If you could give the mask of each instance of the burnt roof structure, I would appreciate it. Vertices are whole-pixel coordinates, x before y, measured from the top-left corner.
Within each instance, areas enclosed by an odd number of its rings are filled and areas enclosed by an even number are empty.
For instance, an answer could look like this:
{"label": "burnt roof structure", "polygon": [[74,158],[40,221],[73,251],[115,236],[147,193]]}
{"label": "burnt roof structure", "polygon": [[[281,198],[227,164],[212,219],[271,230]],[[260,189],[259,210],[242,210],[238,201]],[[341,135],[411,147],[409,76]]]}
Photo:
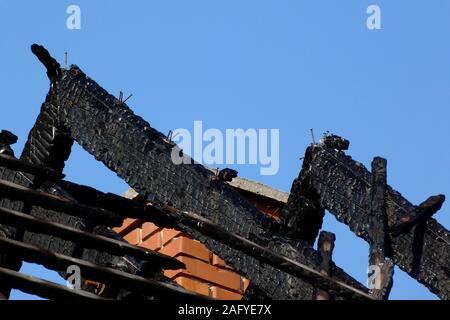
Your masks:
{"label": "burnt roof structure", "polygon": [[[32,51],[45,66],[50,80],[50,89],[20,158],[12,158],[7,146],[15,141],[6,133],[0,142],[6,152],[0,158],[0,290],[0,294],[7,298],[11,288],[17,288],[49,298],[68,297],[88,298],[99,297],[87,292],[77,292],[36,279],[28,280],[18,272],[22,260],[40,263],[63,274],[68,265],[79,265],[84,278],[108,284],[107,298],[164,298],[171,294],[190,299],[199,297],[184,290],[163,276],[161,269],[182,268],[178,260],[124,243],[110,228],[121,225],[123,218],[130,217],[152,222],[162,227],[177,228],[204,243],[236,270],[251,280],[245,299],[387,299],[390,290],[394,263],[443,299],[450,298],[449,246],[450,233],[430,217],[442,206],[443,196],[434,197],[419,206],[414,206],[386,184],[386,160],[375,157],[371,172],[344,154],[350,142],[336,136],[329,136],[308,148],[300,175],[295,181],[279,221],[267,217],[238,193],[229,183],[220,179],[210,170],[198,164],[174,164],[171,160],[172,149],[178,147],[139,117],[123,102],[107,92],[74,65],[67,70],[62,68],[41,45],[32,45]],[[370,291],[332,262],[334,234],[320,231],[325,210],[329,211],[371,245],[369,264],[381,267],[381,287]],[[136,190],[144,201],[135,201],[62,180],[64,165],[75,141]],[[246,188],[246,182],[233,180],[236,188]],[[276,198],[286,201],[286,195],[276,193]],[[312,247],[319,235],[318,251]],[[274,191],[263,189],[254,192],[265,193]]]}

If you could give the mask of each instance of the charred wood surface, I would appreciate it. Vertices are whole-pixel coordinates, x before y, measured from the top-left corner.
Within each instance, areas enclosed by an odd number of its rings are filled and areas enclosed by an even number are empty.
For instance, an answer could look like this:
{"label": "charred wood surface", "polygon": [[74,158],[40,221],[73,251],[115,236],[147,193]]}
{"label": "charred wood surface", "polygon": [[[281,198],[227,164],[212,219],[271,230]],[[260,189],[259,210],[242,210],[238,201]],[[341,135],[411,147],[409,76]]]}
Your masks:
{"label": "charred wood surface", "polygon": [[19,256],[25,261],[33,263],[37,263],[54,270],[64,271],[70,266],[74,265],[79,267],[82,275],[90,279],[104,283],[116,283],[135,292],[137,292],[158,298],[178,298],[194,300],[204,299],[204,297],[191,293],[180,287],[150,279],[145,278],[107,267],[96,265],[87,261],[44,250],[38,247],[25,243],[5,238],[0,238],[0,252],[15,253],[13,254]]}
{"label": "charred wood surface", "polygon": [[[37,295],[43,298],[55,300],[67,301],[68,300],[72,301],[83,300],[105,300],[105,299],[94,294],[80,290],[74,290],[62,285],[28,275],[5,268],[0,267],[0,279],[2,283],[22,291],[33,295]],[[2,300],[1,296],[0,300]]]}
{"label": "charred wood surface", "polygon": [[[221,181],[217,181],[209,170],[199,165],[191,164],[176,165],[171,158],[175,146],[166,140],[165,136],[154,129],[141,118],[135,115],[125,104],[121,103],[84,74],[78,67],[74,66],[69,70],[64,70],[60,77],[55,78],[49,99],[59,113],[54,119],[63,132],[68,131],[70,136],[97,159],[114,171],[147,200],[170,204],[178,208],[199,213],[230,232],[251,240],[263,246],[270,246],[275,251],[314,268],[319,268],[318,254],[303,239],[291,239],[271,231],[274,222],[250,204],[234,190]],[[259,264],[253,257],[241,254],[236,250],[203,236],[197,230],[192,230],[192,235],[203,242],[211,249],[239,271],[252,280],[252,285],[256,286],[265,296],[277,299],[311,299],[313,291],[312,286],[299,279],[284,272],[279,272],[271,266]],[[356,282],[340,270],[332,273],[343,281]],[[277,238],[284,240],[272,241]]]}
{"label": "charred wood surface", "polygon": [[176,259],[159,253],[129,244],[125,241],[121,241],[103,236],[86,232],[61,224],[34,218],[34,217],[12,210],[4,208],[0,208],[0,222],[9,225],[38,233],[50,235],[63,239],[72,241],[81,244],[87,248],[102,250],[118,256],[128,255],[133,256],[152,263],[164,269],[184,269],[185,267],[183,263]]}
{"label": "charred wood surface", "polygon": [[[450,285],[448,267],[450,263],[450,232],[430,217],[429,213],[435,211],[436,205],[428,206],[427,220],[409,227],[407,232],[398,234],[396,226],[400,225],[413,213],[421,209],[412,204],[399,193],[390,187],[386,185],[386,215],[389,232],[391,252],[386,255],[399,267],[443,299],[450,299]],[[321,205],[335,215],[338,220],[348,225],[355,234],[369,242],[373,241],[371,235],[371,206],[372,174],[360,163],[354,160],[343,152],[323,145],[314,145],[307,150],[308,157],[303,166],[303,174],[311,177],[305,183],[305,188],[314,188],[320,198]],[[383,239],[383,235],[378,235],[378,239]],[[439,201],[433,203],[439,206]]]}

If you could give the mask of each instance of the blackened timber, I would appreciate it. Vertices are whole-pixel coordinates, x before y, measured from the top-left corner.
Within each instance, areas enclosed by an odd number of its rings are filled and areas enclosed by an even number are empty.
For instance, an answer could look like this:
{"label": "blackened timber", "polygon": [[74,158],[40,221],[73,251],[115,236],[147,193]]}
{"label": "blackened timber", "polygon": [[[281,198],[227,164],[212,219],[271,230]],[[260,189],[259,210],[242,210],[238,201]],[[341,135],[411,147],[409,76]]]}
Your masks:
{"label": "blackened timber", "polygon": [[104,209],[92,207],[76,203],[67,199],[50,194],[30,189],[14,183],[0,179],[0,194],[5,197],[16,200],[20,200],[40,206],[47,209],[58,210],[68,213],[78,217],[87,217],[92,220],[97,222],[102,225],[113,227],[121,226],[123,220],[117,215]]}
{"label": "blackened timber", "polygon": [[[48,94],[45,101],[42,105],[41,110],[35,124],[30,132],[20,159],[32,164],[49,167],[61,173],[70,154],[73,143],[73,139],[69,136],[65,126],[60,124],[58,120],[59,107],[52,94]],[[149,273],[149,269],[135,267],[141,265],[143,261],[138,261],[132,257],[115,256],[93,249],[84,248],[76,242],[72,242],[61,239],[55,239],[51,236],[26,231],[22,234],[19,229],[16,239],[31,243],[43,248],[48,248],[55,252],[74,257],[81,258],[99,265],[108,265],[134,274],[139,270],[145,270],[145,277],[151,277],[161,274],[158,270]],[[99,222],[88,218],[78,217],[58,211],[45,209],[39,206],[33,206],[29,214],[39,219],[46,219],[74,227],[95,232],[101,231],[102,235],[119,240],[123,240],[110,229],[103,227],[95,227]],[[76,202],[78,201],[56,185],[51,183],[45,183],[47,186],[38,186],[39,190]],[[113,294],[123,291],[119,289],[108,291]],[[65,277],[64,272],[60,272],[61,276]],[[49,91],[52,91],[52,84]],[[24,210],[17,210],[23,212]]]}
{"label": "blackened timber", "polygon": [[[221,230],[218,233],[214,232],[204,231],[210,229],[198,228],[199,224],[203,226],[206,220],[200,219],[198,215],[181,211],[174,208],[166,206],[167,210],[151,205],[144,205],[140,202],[124,198],[114,194],[108,193],[107,194],[90,187],[80,185],[66,181],[61,181],[59,184],[74,196],[82,201],[86,201],[90,205],[111,209],[115,208],[120,213],[126,213],[126,217],[136,218],[142,221],[152,222],[165,227],[182,229],[186,226],[192,227],[206,235],[224,243],[232,247],[236,246],[236,241],[240,243],[241,241],[237,240],[236,236],[209,222],[210,227],[214,230]],[[327,276],[330,272],[331,256],[334,245],[333,234],[325,233],[322,242],[323,250],[329,250],[326,254],[321,252],[321,269],[325,268]],[[259,260],[258,254],[250,250],[243,251]],[[274,263],[273,266],[278,268],[278,264]],[[327,241],[325,246],[325,238]]]}
{"label": "blackened timber", "polygon": [[32,263],[36,263],[53,270],[66,271],[69,266],[74,265],[80,267],[81,275],[85,278],[102,283],[114,284],[131,290],[135,292],[146,294],[159,298],[178,298],[194,300],[204,299],[204,297],[189,292],[179,287],[169,284],[131,274],[110,268],[97,265],[83,260],[44,250],[30,244],[4,238],[0,238],[0,252],[4,252],[11,253],[22,258],[22,260]]}
{"label": "blackened timber", "polygon": [[[181,211],[174,208],[166,206],[166,210],[158,206],[146,205],[134,200],[127,199],[111,193],[104,193],[93,188],[76,184],[68,181],[62,181],[58,184],[74,196],[82,201],[85,201],[91,205],[110,209],[115,208],[119,214],[123,214],[127,217],[139,219],[140,221],[157,223],[155,224],[169,228],[175,228],[182,229],[186,226],[193,228],[212,238],[222,242],[227,245],[237,248],[236,243],[242,243],[241,239],[206,220],[195,214]],[[330,234],[325,237],[328,241],[328,257],[322,255],[322,269],[326,264],[326,273],[329,275],[332,249],[329,246],[333,246],[334,242],[330,237],[335,235]],[[244,252],[260,260],[258,253],[253,252],[247,245],[241,244],[245,248]],[[273,267],[278,268],[278,264],[272,262]],[[250,241],[245,244],[250,244],[251,249],[252,242]],[[210,228],[204,227],[206,222]],[[326,290],[332,290],[329,286]],[[208,230],[215,230],[212,232]]]}
{"label": "blackened timber", "polygon": [[397,224],[391,227],[391,231],[394,235],[398,235],[403,233],[407,233],[414,226],[429,219],[439,210],[440,210],[445,200],[445,195],[438,195],[436,196],[431,196],[425,201],[419,205],[409,214],[402,216]]}
{"label": "blackened timber", "polygon": [[[36,186],[34,182],[34,176],[28,177],[24,174],[4,167],[0,167],[0,179],[8,180],[29,188],[33,188]],[[24,201],[9,199],[5,197],[4,198],[0,192],[0,206],[5,207],[24,212],[29,212],[30,208]],[[0,254],[0,267],[4,267],[13,270],[19,271],[22,264],[20,260],[16,256]],[[16,239],[20,233],[17,229],[9,226],[0,225],[0,236],[3,236]],[[0,295],[9,298],[11,288],[5,283],[0,283]]]}
{"label": "blackened timber", "polygon": [[14,170],[28,173],[39,176],[47,180],[54,181],[58,181],[64,178],[64,174],[55,171],[49,168],[39,166],[27,163],[23,161],[17,159],[11,156],[0,154],[0,166],[6,167],[12,170]]}
{"label": "blackened timber", "polygon": [[[145,205],[137,201],[124,198],[110,193],[106,194],[93,188],[76,184],[66,181],[61,181],[59,184],[72,194],[81,200],[86,201],[91,205],[102,207],[115,207],[119,213],[125,213],[124,217],[134,218],[144,222],[152,222],[161,227],[183,229],[187,226],[196,230],[207,236],[252,256],[258,260],[266,262],[284,271],[274,259],[267,262],[265,256],[270,255],[265,248],[260,248],[265,254],[260,258],[261,251],[253,251],[256,244],[250,241],[244,241],[236,235],[230,233],[216,225],[196,214],[182,211],[169,206]],[[328,275],[331,268],[331,252],[328,252],[328,258],[323,257],[321,267],[325,262]],[[334,240],[332,241],[330,237],[335,235],[330,234],[325,238],[333,243],[328,244],[328,250],[332,250],[329,246],[333,246]],[[286,269],[287,272],[297,276],[301,273],[297,270],[292,273],[291,269]],[[333,287],[326,286],[326,290],[333,290]],[[305,281],[310,282],[310,278],[305,276]],[[297,265],[292,268],[300,267]],[[315,276],[319,276],[316,272]]]}
{"label": "blackened timber", "polygon": [[58,75],[60,74],[60,65],[54,58],[50,56],[49,52],[42,46],[37,44],[33,44],[31,47],[31,50],[36,56],[42,64],[46,67],[48,76],[51,81]]}
{"label": "blackened timber", "polygon": [[[321,204],[317,193],[309,182],[310,178],[310,171],[302,170],[298,178],[294,180],[288,200],[282,211],[281,218],[282,225],[285,233],[293,237],[305,240],[312,246],[315,242],[321,228],[325,211]],[[309,162],[310,155],[309,148],[308,148],[305,154],[304,162]]]}
{"label": "blackened timber", "polygon": [[388,230],[386,211],[386,200],[387,178],[387,162],[384,158],[375,157],[372,163],[372,175],[371,194],[369,223],[370,223],[369,229],[370,245],[370,264],[379,264],[383,262],[386,256],[387,249],[386,245]]}
{"label": "blackened timber", "polygon": [[[218,224],[229,231],[263,244],[271,243],[274,250],[313,267],[318,267],[318,254],[303,240],[284,237],[276,231],[276,223],[261,212],[237,192],[221,181],[214,181],[214,175],[207,169],[200,165],[183,164],[177,165],[172,160],[172,154],[178,150],[174,144],[166,141],[166,136],[157,131],[141,118],[133,114],[126,104],[118,105],[116,99],[83,73],[78,67],[73,66],[68,70],[63,70],[61,75],[54,79],[48,98],[56,108],[57,113],[52,119],[57,127],[61,127],[67,130],[71,139],[75,140],[87,151],[122,178],[146,200],[172,204],[176,207],[196,212]],[[273,267],[258,264],[253,257],[241,254],[235,250],[208,238],[193,229],[192,236],[201,241],[214,252],[220,254],[222,258],[239,272],[252,280],[251,285],[259,287],[256,291],[274,299],[312,299],[313,287],[299,279],[284,272],[277,272]],[[351,283],[358,283],[335,265],[335,276]],[[273,238],[284,239],[277,242]]]}
{"label": "blackened timber", "polygon": [[[272,253],[267,249],[237,235],[230,233],[211,222],[194,213],[182,211],[169,206],[143,205],[136,201],[131,200],[112,194],[105,194],[92,188],[74,184],[66,181],[62,185],[69,190],[76,191],[74,194],[83,199],[82,195],[89,193],[93,205],[103,206],[107,204],[106,200],[109,198],[125,212],[127,217],[135,218],[145,222],[152,222],[161,227],[184,229],[186,226],[194,229],[209,237],[225,244],[254,257],[258,260],[268,263],[278,269],[283,270],[293,275],[302,277],[308,282],[322,282],[315,278],[320,277],[320,274],[315,271],[310,275],[311,268],[305,266],[296,262],[290,261],[286,257],[278,256]],[[339,295],[348,296],[352,294],[358,294],[358,289],[356,292],[347,292],[349,286],[344,285],[344,288],[335,289],[342,284],[332,278],[334,284],[330,285],[327,280],[323,280],[323,285],[326,290],[338,292]],[[331,254],[330,252],[326,265],[328,274],[331,267]],[[361,292],[360,298],[366,298],[365,293]],[[290,267],[284,267],[287,263]]]}
{"label": "blackened timber", "polygon": [[[56,128],[57,121],[54,121],[58,107],[55,103],[54,99],[48,94],[45,101],[42,105],[39,115],[32,129],[29,134],[24,148],[20,156],[20,160],[26,163],[49,168],[61,173],[64,166],[64,162],[69,156],[73,140],[65,133],[64,128],[60,127]],[[55,220],[73,225],[87,222],[69,215],[53,212],[42,208],[38,206],[33,206],[21,200],[13,200],[3,197],[0,200],[0,206],[31,214],[36,217],[46,217],[51,215],[53,220]],[[77,245],[61,241],[52,241],[51,237],[45,235],[28,233],[16,228],[8,228],[0,226],[5,232],[6,236],[18,240],[28,240],[41,246],[46,247],[58,248],[65,252],[72,250],[71,255]],[[39,176],[35,176],[0,167],[0,179],[10,181],[32,189],[39,189],[43,179]],[[42,62],[53,71],[48,69],[48,74],[50,78],[59,73],[57,62],[42,50],[38,47],[34,47],[34,51],[39,55]],[[21,264],[20,258],[13,255],[0,255],[0,265],[13,270],[20,270]],[[11,289],[3,286],[0,282],[0,292],[8,297]]]}
{"label": "blackened timber", "polygon": [[[369,210],[371,201],[370,190],[372,183],[371,173],[360,163],[355,161],[343,152],[321,145],[313,145],[310,149],[310,158],[304,162],[302,170],[307,171],[311,178],[309,182],[316,191],[322,206],[335,215],[338,220],[348,225],[355,234],[369,242],[369,220],[370,214]],[[450,233],[434,219],[430,218],[421,224],[414,226],[406,233],[395,236],[391,234],[391,245],[392,251],[389,256],[396,265],[423,284],[442,299],[450,299],[450,284],[448,270],[450,263]],[[417,207],[413,205],[398,192],[387,185],[386,196],[386,212],[389,229],[401,222],[401,218],[414,211]],[[421,230],[416,226],[424,225],[423,236]]]}
{"label": "blackened timber", "polygon": [[89,186],[81,185],[65,180],[60,180],[57,184],[75,198],[81,203],[90,206],[102,208],[128,217],[137,216],[141,213],[144,207],[142,204],[137,201],[133,200],[111,193],[105,193]]}
{"label": "blackened timber", "polygon": [[[274,252],[238,235],[230,233],[214,223],[199,215],[191,212],[183,211],[167,206],[163,210],[151,204],[147,205],[151,210],[154,216],[150,219],[157,223],[161,223],[165,226],[174,226],[172,223],[176,221],[175,227],[183,229],[183,226],[188,226],[213,239],[251,256],[260,261],[268,264],[278,269],[300,278],[314,286],[327,291],[333,292],[338,296],[351,299],[373,299],[368,293],[357,289],[347,284],[318,271],[308,266],[293,260]],[[331,260],[328,260],[328,271]]]}
{"label": "blackened timber", "polygon": [[77,300],[104,300],[106,299],[97,295],[81,290],[74,290],[62,285],[28,275],[8,269],[0,267],[0,280],[1,282],[21,291],[29,294],[36,295],[46,299],[70,301]]}
{"label": "blackened timber", "polygon": [[184,269],[185,265],[177,259],[170,257],[154,251],[148,250],[129,244],[126,242],[108,238],[101,235],[93,234],[70,227],[61,224],[34,218],[34,217],[13,210],[0,207],[0,222],[6,225],[10,225],[38,233],[42,233],[73,241],[86,247],[105,251],[118,256],[127,255],[133,256],[153,263],[164,269],[174,270],[179,269]]}
{"label": "blackened timber", "polygon": [[388,297],[393,284],[393,279],[394,265],[390,260],[386,260],[390,242],[386,211],[387,172],[387,160],[376,156],[372,163],[371,199],[370,203],[369,230],[370,243],[369,264],[369,271],[374,267],[379,268],[375,277],[375,285],[373,289],[373,295],[381,300],[386,300]]}
{"label": "blackened timber", "polygon": [[[318,250],[320,255],[321,261],[320,272],[325,275],[330,276],[330,264],[332,260],[332,256],[335,245],[336,236],[332,233],[324,231],[322,231],[319,236],[318,243]],[[315,297],[316,300],[330,300],[330,296],[329,293],[323,290],[318,289]]]}

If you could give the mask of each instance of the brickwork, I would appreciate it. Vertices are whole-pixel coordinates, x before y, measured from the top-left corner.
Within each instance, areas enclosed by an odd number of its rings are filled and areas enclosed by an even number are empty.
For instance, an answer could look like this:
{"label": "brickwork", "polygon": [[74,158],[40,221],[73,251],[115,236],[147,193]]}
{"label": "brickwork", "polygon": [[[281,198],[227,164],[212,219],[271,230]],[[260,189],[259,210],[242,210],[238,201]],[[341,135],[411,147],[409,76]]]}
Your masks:
{"label": "brickwork", "polygon": [[123,226],[116,229],[129,243],[141,246],[164,254],[178,259],[186,265],[186,269],[174,270],[168,270],[164,272],[165,276],[173,280],[185,288],[191,291],[218,299],[231,300],[240,300],[249,284],[249,281],[236,272],[219,257],[211,252],[206,246],[198,241],[193,239],[188,235],[177,230],[171,229],[160,228],[149,222],[143,223],[137,220],[131,219],[125,219]]}
{"label": "brickwork", "polygon": [[[220,257],[208,249],[205,245],[194,239],[189,235],[180,231],[173,229],[160,228],[153,223],[140,221],[135,219],[126,219],[121,227],[114,229],[130,243],[150,249],[178,259],[186,265],[186,269],[174,270],[167,270],[163,274],[188,290],[220,300],[241,300],[250,283],[250,281],[236,272]],[[278,219],[282,208],[281,202],[240,190],[246,199],[268,216]]]}
{"label": "brickwork", "polygon": [[[166,136],[151,127],[148,122],[137,116],[123,103],[107,92],[74,65],[68,70],[60,70],[54,66],[54,60],[43,47],[34,45],[32,50],[47,68],[52,85],[43,109],[51,110],[51,114],[41,114],[43,124],[51,129],[50,139],[54,136],[70,143],[74,140],[98,160],[121,177],[147,201],[165,204],[193,212],[215,223],[226,232],[237,234],[259,245],[313,268],[320,266],[319,254],[302,238],[286,236],[279,223],[265,215],[247,200],[225,183],[214,178],[214,173],[200,165],[176,165],[169,160],[175,145],[167,140]],[[263,264],[251,254],[243,254],[237,249],[206,236],[194,228],[182,223],[177,223],[176,227],[200,241],[252,281],[247,291],[250,298],[297,299],[311,299],[314,289],[312,284],[300,277],[292,276],[289,272],[277,270],[272,264]],[[133,232],[128,225],[124,227],[130,229],[128,238],[133,242],[164,247],[165,243],[170,240],[170,235],[163,231],[161,236],[150,237],[144,240],[141,231]],[[57,148],[58,153],[52,153],[47,165],[56,169],[63,164],[70,152],[70,148]],[[363,286],[333,264],[331,267],[334,278],[358,288]],[[39,148],[30,148],[37,153]],[[105,262],[112,259],[100,258]]]}

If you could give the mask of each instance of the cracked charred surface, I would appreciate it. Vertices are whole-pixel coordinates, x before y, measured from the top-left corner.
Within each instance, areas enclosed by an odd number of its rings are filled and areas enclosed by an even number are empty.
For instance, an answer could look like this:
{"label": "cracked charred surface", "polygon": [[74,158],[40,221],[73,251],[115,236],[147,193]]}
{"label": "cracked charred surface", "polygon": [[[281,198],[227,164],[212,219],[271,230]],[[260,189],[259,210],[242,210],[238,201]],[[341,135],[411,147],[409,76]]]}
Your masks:
{"label": "cracked charred surface", "polygon": [[[64,71],[43,47],[34,45],[32,50],[46,67],[51,83],[50,91],[27,141],[21,160],[62,171],[74,140],[97,159],[113,170],[148,201],[172,205],[181,209],[196,212],[225,229],[317,270],[324,268],[321,256],[311,247],[320,231],[325,208],[335,214],[339,220],[349,225],[352,231],[372,244],[374,237],[370,215],[371,209],[372,177],[368,170],[342,152],[349,147],[348,141],[337,136],[328,136],[318,145],[313,145],[307,149],[302,171],[294,182],[290,197],[282,215],[281,224],[273,221],[258,210],[222,181],[216,179],[210,171],[199,165],[177,165],[172,162],[171,155],[175,146],[146,122],[89,78],[76,66]],[[386,190],[386,211],[387,225],[386,254],[399,266],[442,298],[449,299],[449,233],[430,216],[439,209],[445,199],[441,196],[432,197],[417,208],[387,185]],[[186,225],[180,228],[202,242],[236,269],[252,280],[246,298],[309,299],[314,298],[314,288],[303,280],[276,269],[208,237]],[[0,235],[24,240],[53,251],[73,256],[80,256],[89,261],[118,268],[130,269],[120,258],[100,253],[93,250],[87,251],[71,242],[0,226]],[[28,207],[23,202],[0,199],[2,206],[95,232],[100,231],[90,221],[35,207]],[[74,200],[78,200],[54,184],[37,180],[34,176],[21,174],[0,167],[0,178],[28,187],[41,190]],[[344,283],[366,292],[364,287],[330,262],[325,271]],[[0,256],[0,263],[17,269],[21,262],[10,256]],[[336,298],[340,298],[340,292],[329,292]],[[160,277],[159,273],[152,273],[151,277]],[[4,293],[4,288],[0,287],[0,294]]]}
{"label": "cracked charred surface", "polygon": [[[314,268],[318,268],[320,264],[317,252],[302,239],[292,239],[272,231],[276,223],[251,205],[234,190],[221,181],[216,181],[210,171],[199,165],[175,165],[171,160],[171,155],[174,145],[166,141],[165,136],[154,129],[141,118],[135,115],[125,104],[121,103],[84,74],[78,67],[72,66],[70,70],[62,70],[61,75],[54,78],[52,87],[44,107],[54,110],[58,113],[46,121],[62,132],[67,132],[66,136],[78,142],[81,146],[109,168],[114,171],[147,200],[170,204],[176,207],[196,212],[206,217],[229,231],[240,235]],[[302,280],[263,264],[252,258],[204,236],[195,230],[185,229],[193,236],[204,243],[237,270],[252,280],[252,298],[294,299],[312,299],[313,287]],[[332,263],[331,275],[356,288],[366,291],[364,287]]]}
{"label": "cracked charred surface", "polygon": [[[70,154],[73,141],[69,134],[58,125],[58,107],[51,93],[54,88],[51,88],[35,124],[30,132],[25,147],[19,159],[31,164],[47,167],[62,172],[64,165]],[[142,267],[142,262],[129,257],[122,258],[107,253],[85,248],[73,242],[43,234],[25,231],[10,227],[0,225],[0,233],[12,239],[18,240],[35,245],[42,249],[74,257],[81,258],[90,262],[105,266],[110,266],[135,274],[140,274],[140,269],[136,269],[133,265]],[[80,229],[97,233],[119,240],[118,235],[108,228],[96,226],[89,220],[76,217],[60,212],[44,209],[38,206],[30,206],[21,201],[12,201],[6,198],[0,198],[0,206],[29,214],[34,217],[61,223]],[[77,202],[79,201],[52,182],[45,182],[30,174],[26,174],[0,167],[0,178],[27,187],[59,196]],[[0,255],[0,265],[18,271],[22,262],[12,255]],[[161,268],[157,268],[144,276],[156,277],[163,281],[168,281],[168,279],[163,279]],[[128,293],[115,287],[110,290],[116,296],[124,297]],[[11,288],[7,286],[0,286],[0,290],[5,296],[9,296]],[[64,277],[66,273],[59,273]]]}
{"label": "cracked charred surface", "polygon": [[[281,219],[282,229],[287,234],[293,237],[306,240],[311,245],[313,245],[320,231],[325,211],[320,202],[320,198],[314,188],[309,182],[311,178],[309,170],[302,170],[298,178],[294,180],[288,200],[288,201],[282,211]],[[305,154],[304,163],[309,163],[311,160],[311,153],[309,148]]]}
{"label": "cracked charred surface", "polygon": [[[320,200],[320,205],[335,215],[338,220],[348,225],[354,233],[371,244],[373,240],[370,225],[371,186],[372,175],[364,166],[343,152],[319,143],[308,148],[301,175],[308,177],[299,188],[313,189]],[[431,291],[443,299],[450,299],[449,267],[450,263],[450,233],[433,218],[429,218],[425,221],[420,221],[403,233],[399,234],[396,226],[401,225],[408,216],[422,208],[413,205],[398,192],[387,186],[386,191],[386,205],[387,223],[389,230],[388,240],[389,248],[387,256],[391,258],[396,265],[423,284]],[[442,197],[438,196],[438,203],[442,202]]]}

